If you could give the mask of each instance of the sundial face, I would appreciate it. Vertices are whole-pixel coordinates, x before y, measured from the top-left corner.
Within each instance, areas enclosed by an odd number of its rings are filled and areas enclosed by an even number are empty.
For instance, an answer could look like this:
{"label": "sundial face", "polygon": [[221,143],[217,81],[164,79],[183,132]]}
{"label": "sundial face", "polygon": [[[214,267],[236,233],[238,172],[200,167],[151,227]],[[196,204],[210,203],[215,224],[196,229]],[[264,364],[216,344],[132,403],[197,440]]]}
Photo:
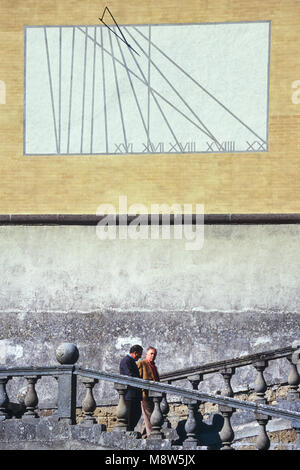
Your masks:
{"label": "sundial face", "polygon": [[24,151],[25,155],[90,154],[181,154],[263,152],[268,151],[268,120],[270,21],[212,23],[119,25],[108,10],[97,25],[49,26],[25,26],[25,106]]}

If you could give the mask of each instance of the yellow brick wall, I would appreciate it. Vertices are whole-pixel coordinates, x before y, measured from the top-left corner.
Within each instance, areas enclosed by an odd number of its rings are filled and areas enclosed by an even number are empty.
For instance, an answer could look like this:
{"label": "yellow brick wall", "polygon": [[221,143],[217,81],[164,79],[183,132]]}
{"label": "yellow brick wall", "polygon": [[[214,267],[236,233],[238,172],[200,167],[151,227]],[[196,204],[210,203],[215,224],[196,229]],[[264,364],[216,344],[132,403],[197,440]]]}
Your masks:
{"label": "yellow brick wall", "polygon": [[[47,0],[0,0],[0,80],[6,84],[6,104],[0,104],[0,174],[1,180],[0,214],[34,213],[45,214],[57,213],[94,214],[100,203],[113,203],[117,208],[119,195],[127,195],[129,204],[140,203],[150,208],[151,203],[176,203],[205,204],[205,213],[279,213],[300,212],[299,165],[300,151],[300,105],[292,103],[292,83],[300,78],[300,1],[296,0],[177,0],[113,0],[109,1]],[[57,157],[23,156],[24,29],[24,25],[97,24],[98,18],[107,4],[119,23],[179,23],[272,20],[270,80],[269,152],[232,155],[209,154],[183,155],[62,156]]]}

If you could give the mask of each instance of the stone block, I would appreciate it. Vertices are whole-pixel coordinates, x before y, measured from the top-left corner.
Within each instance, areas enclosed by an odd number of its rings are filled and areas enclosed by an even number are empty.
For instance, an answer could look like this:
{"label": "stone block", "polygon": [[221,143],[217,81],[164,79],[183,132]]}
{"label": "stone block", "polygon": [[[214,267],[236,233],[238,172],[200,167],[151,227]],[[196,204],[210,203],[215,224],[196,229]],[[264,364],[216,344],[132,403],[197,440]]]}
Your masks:
{"label": "stone block", "polygon": [[183,449],[188,450],[192,450],[197,449],[198,445],[197,447],[198,442],[197,441],[193,442],[189,441],[184,441],[183,444]]}
{"label": "stone block", "polygon": [[116,425],[118,421],[116,417],[109,417],[107,421],[109,429],[110,428],[114,428]]}
{"label": "stone block", "polygon": [[1,423],[3,432],[3,437],[6,442],[8,442],[21,439],[21,432],[22,432],[20,424],[21,424],[20,420],[10,419],[12,420],[8,420]]}
{"label": "stone block", "polygon": [[46,417],[40,419],[38,425],[37,424],[36,434],[37,438],[41,441],[51,441],[53,437],[53,428],[55,424],[56,421],[51,417],[51,418]]}
{"label": "stone block", "polygon": [[128,438],[126,438],[125,433],[124,433],[116,431],[112,432],[104,432],[99,435],[98,444],[108,449],[119,449],[126,450],[128,443],[127,445]]}
{"label": "stone block", "polygon": [[5,441],[6,439],[6,429],[5,422],[0,422],[0,442]]}
{"label": "stone block", "polygon": [[283,443],[295,443],[297,440],[297,434],[295,430],[291,429],[287,430],[284,430],[280,432],[280,442]]}
{"label": "stone block", "polygon": [[23,415],[22,418],[21,418],[24,423],[32,424],[36,426],[38,423],[40,419],[38,416],[27,415]]}
{"label": "stone block", "polygon": [[155,439],[151,439],[151,441],[148,437],[148,439],[143,440],[146,441],[146,450],[171,450],[172,448],[171,441],[167,440]]}
{"label": "stone block", "polygon": [[95,424],[94,426],[93,424],[94,442],[97,443],[99,442],[102,435],[102,434],[107,432],[107,429],[105,425],[101,424]]}
{"label": "stone block", "polygon": [[20,426],[21,429],[20,440],[25,441],[35,440],[36,436],[37,425],[39,420],[38,419],[37,424],[33,424],[32,422],[24,422],[22,418],[22,423]]}
{"label": "stone block", "polygon": [[177,429],[171,428],[164,428],[166,429],[162,429],[162,432],[165,440],[166,439],[171,440],[173,442],[177,440],[178,440],[179,436],[176,430]]}
{"label": "stone block", "polygon": [[61,440],[64,439],[71,439],[71,426],[67,421],[63,420],[58,420],[60,421],[56,422],[53,428],[53,436],[54,440],[56,438]]}
{"label": "stone block", "polygon": [[101,408],[99,407],[98,406],[94,412],[94,415],[97,417],[102,416],[100,417],[107,416],[109,414],[107,408],[105,407]]}
{"label": "stone block", "polygon": [[94,439],[93,426],[87,426],[83,424],[72,426],[71,427],[71,433],[72,439],[79,440],[85,440],[88,442],[93,442]]}
{"label": "stone block", "polygon": [[278,443],[279,441],[279,433],[277,432],[269,432],[267,433],[269,438],[269,439],[271,443]]}
{"label": "stone block", "polygon": [[98,416],[97,420],[97,424],[105,426],[107,429],[109,426],[109,421],[107,417],[99,418]]}

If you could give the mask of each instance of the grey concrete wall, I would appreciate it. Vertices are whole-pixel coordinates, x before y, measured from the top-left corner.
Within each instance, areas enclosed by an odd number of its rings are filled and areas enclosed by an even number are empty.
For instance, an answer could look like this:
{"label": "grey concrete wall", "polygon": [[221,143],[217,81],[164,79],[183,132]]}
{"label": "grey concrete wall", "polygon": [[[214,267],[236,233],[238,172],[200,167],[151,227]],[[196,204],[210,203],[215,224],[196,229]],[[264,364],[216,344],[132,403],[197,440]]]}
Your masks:
{"label": "grey concrete wall", "polygon": [[[300,268],[299,238],[300,225],[253,225],[211,226],[204,227],[204,245],[200,251],[187,251],[185,240],[98,240],[94,226],[0,226],[0,364],[15,365],[49,365],[55,363],[55,349],[63,341],[74,341],[80,349],[79,364],[97,369],[117,370],[119,360],[133,343],[157,346],[159,351],[157,362],[162,372],[183,367],[290,345],[294,339],[300,338],[299,324]],[[278,378],[285,366],[273,366],[271,375]],[[48,392],[44,390],[43,397],[48,398]]]}

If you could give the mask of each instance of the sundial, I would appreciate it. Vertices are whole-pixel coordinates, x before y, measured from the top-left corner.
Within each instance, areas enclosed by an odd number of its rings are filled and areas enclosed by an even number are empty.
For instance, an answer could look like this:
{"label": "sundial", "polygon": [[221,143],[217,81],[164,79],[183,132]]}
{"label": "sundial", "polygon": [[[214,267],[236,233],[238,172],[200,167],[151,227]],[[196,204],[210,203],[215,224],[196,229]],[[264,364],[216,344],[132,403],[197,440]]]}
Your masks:
{"label": "sundial", "polygon": [[271,21],[247,21],[208,23],[162,24],[136,24],[120,25],[110,10],[106,8],[97,25],[51,25],[25,26],[24,135],[24,155],[66,155],[179,154],[217,154],[268,151],[269,77]]}

